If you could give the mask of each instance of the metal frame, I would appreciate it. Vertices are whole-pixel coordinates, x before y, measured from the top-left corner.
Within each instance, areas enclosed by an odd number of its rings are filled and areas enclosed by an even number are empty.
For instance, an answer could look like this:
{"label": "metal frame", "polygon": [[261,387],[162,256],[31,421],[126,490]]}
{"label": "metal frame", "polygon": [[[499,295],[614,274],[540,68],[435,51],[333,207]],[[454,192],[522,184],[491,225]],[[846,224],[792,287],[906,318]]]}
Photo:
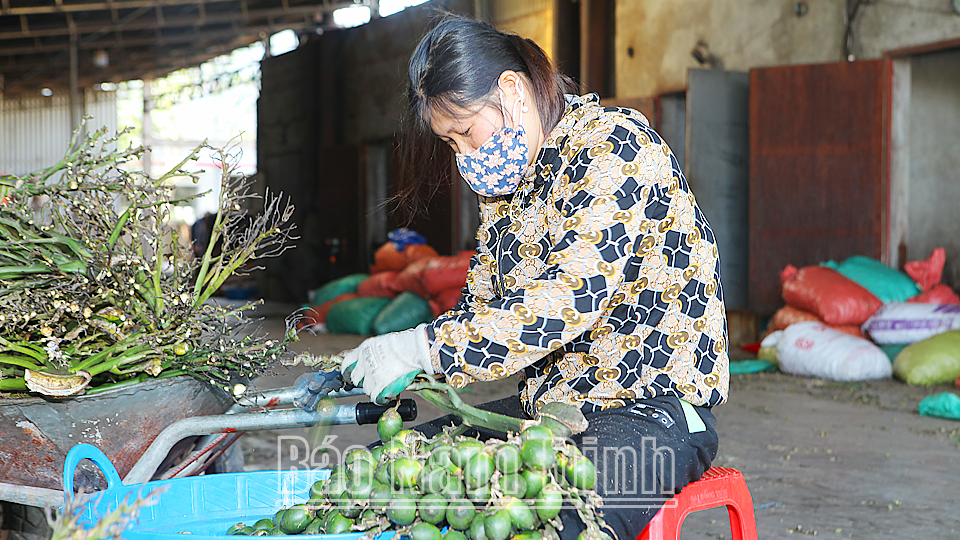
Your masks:
{"label": "metal frame", "polygon": [[[282,429],[320,425],[341,425],[357,423],[357,404],[338,405],[330,404],[322,406],[316,413],[294,408],[278,410],[269,410],[274,407],[293,405],[294,387],[273,390],[242,399],[223,414],[186,418],[170,425],[160,433],[123,479],[124,484],[129,485],[146,482],[152,479],[161,463],[176,443],[188,437],[203,435],[239,433],[252,431]],[[0,483],[0,500],[35,507],[59,506],[63,502],[64,493],[58,490]],[[219,445],[209,443],[216,436],[200,440],[201,451],[189,456],[195,460],[203,454],[212,454]],[[331,392],[327,397],[334,398],[362,395],[361,388],[348,391]],[[178,475],[183,476],[196,471],[199,467],[186,468]]]}

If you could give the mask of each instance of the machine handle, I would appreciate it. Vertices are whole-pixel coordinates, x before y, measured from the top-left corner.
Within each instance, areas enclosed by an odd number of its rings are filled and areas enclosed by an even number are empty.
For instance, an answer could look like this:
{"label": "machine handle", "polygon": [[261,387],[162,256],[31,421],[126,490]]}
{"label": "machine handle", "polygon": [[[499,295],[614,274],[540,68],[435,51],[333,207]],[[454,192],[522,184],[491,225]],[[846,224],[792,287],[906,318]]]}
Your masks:
{"label": "machine handle", "polygon": [[[381,415],[389,409],[398,404],[395,400],[385,405],[377,405],[373,403],[358,403],[356,407],[356,417],[358,425],[373,424],[377,423]],[[415,420],[417,416],[417,407],[416,402],[412,399],[401,399],[399,402],[398,411],[403,421],[407,422]]]}
{"label": "machine handle", "polygon": [[94,462],[106,478],[109,489],[123,485],[121,478],[111,461],[100,449],[92,445],[84,443],[79,443],[72,447],[65,458],[63,478],[64,497],[67,504],[72,500],[74,493],[74,477],[78,464],[84,459],[88,459]]}

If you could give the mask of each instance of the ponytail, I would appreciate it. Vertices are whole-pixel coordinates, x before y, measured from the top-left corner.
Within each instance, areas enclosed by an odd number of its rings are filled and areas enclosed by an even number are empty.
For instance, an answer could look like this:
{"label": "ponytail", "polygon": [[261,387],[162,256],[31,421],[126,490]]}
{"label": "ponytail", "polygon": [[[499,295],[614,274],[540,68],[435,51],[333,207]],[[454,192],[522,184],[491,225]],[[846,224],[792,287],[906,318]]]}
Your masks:
{"label": "ponytail", "polygon": [[548,134],[559,121],[565,107],[564,94],[568,87],[569,79],[564,77],[555,70],[545,52],[532,40],[513,34],[504,34],[508,40],[512,43],[526,68],[525,72],[531,80],[544,134]]}

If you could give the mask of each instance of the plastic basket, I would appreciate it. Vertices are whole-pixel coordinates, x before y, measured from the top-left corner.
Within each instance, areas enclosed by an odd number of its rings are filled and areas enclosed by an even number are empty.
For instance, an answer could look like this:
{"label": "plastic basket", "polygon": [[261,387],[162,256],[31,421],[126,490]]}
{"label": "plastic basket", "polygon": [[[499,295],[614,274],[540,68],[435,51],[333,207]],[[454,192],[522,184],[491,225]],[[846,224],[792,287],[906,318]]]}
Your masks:
{"label": "plastic basket", "polygon": [[[115,509],[128,497],[135,498],[139,492],[145,496],[156,488],[167,486],[156,505],[141,508],[137,523],[121,535],[127,540],[165,539],[170,540],[226,539],[226,531],[233,523],[242,522],[251,525],[259,519],[271,517],[283,507],[306,502],[313,482],[329,477],[330,470],[269,471],[217,474],[152,482],[129,486],[123,484],[114,466],[98,448],[88,444],[78,444],[71,449],[66,458],[64,468],[64,491],[66,497],[73,497],[73,475],[81,459],[91,459],[107,477],[108,489],[98,493],[82,507],[80,521],[87,528],[92,527],[99,518]],[[361,533],[312,536],[325,540],[355,540],[361,537]],[[394,535],[385,533],[376,540],[386,540]],[[304,535],[286,537],[303,539]]]}

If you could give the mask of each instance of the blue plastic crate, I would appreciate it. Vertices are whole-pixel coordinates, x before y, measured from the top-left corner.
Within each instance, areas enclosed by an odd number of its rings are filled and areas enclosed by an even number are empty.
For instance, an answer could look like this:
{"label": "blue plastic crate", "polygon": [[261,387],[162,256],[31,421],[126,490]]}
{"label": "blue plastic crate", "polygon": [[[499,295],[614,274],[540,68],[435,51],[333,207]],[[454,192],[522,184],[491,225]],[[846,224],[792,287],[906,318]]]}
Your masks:
{"label": "blue plastic crate", "polygon": [[[97,494],[82,510],[81,522],[91,527],[99,517],[115,509],[127,497],[135,498],[138,491],[145,495],[157,487],[167,486],[157,504],[141,509],[137,524],[122,534],[125,540],[167,539],[176,540],[226,539],[226,529],[239,521],[251,525],[261,518],[271,518],[279,509],[307,501],[310,488],[314,482],[329,477],[330,470],[271,471],[217,474],[152,482],[129,486],[123,485],[115,467],[101,451],[92,445],[78,444],[71,449],[65,461],[64,483],[65,493],[72,497],[74,472],[81,459],[90,459],[100,467],[108,481],[108,489]],[[361,533],[315,536],[324,540],[355,540],[361,537]],[[385,533],[376,540],[386,540],[392,537],[393,533]],[[304,535],[284,537],[304,539]]]}

